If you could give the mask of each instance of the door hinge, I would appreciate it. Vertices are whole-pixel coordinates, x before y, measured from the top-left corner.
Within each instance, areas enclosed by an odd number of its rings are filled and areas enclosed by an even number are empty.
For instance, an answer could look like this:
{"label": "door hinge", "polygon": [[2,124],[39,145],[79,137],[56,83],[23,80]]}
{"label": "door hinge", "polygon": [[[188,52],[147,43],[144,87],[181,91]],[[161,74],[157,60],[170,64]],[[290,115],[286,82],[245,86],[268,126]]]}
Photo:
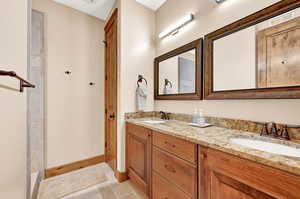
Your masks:
{"label": "door hinge", "polygon": [[103,42],[105,46],[106,48],[107,46],[107,41],[103,40]]}
{"label": "door hinge", "polygon": [[108,76],[106,74],[105,76],[105,80],[107,81],[108,80]]}

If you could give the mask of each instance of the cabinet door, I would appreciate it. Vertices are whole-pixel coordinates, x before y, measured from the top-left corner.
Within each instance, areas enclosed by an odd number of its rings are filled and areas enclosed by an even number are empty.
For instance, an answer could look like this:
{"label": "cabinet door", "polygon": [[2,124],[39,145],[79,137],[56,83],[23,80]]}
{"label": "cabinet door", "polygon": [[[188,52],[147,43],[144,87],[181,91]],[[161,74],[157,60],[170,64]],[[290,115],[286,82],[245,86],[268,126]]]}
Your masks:
{"label": "cabinet door", "polygon": [[199,159],[200,163],[199,170],[199,181],[200,199],[300,199],[300,177],[288,173],[280,170],[269,167],[225,153],[218,151],[201,147],[200,148],[200,155]]}
{"label": "cabinet door", "polygon": [[151,164],[150,159],[151,161],[151,131],[145,128],[137,126],[131,124],[127,124],[127,135],[126,150],[127,156],[126,154],[127,169],[130,180],[138,186],[148,195],[150,191],[150,180],[151,172],[150,168]]}
{"label": "cabinet door", "polygon": [[209,174],[211,181],[211,199],[275,199],[275,198],[258,190],[251,187],[239,181],[232,178],[224,173],[219,173],[213,170],[209,170]]}

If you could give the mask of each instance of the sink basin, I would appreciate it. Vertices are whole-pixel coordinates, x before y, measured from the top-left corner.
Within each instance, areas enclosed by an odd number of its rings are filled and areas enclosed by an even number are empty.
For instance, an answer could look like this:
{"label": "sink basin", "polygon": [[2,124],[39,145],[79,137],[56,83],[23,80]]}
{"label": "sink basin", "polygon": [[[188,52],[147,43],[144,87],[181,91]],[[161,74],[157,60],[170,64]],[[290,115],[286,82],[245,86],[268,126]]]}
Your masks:
{"label": "sink basin", "polygon": [[165,123],[165,121],[157,120],[145,120],[147,121],[143,121],[143,122],[151,124],[160,124]]}
{"label": "sink basin", "polygon": [[300,149],[295,148],[287,145],[279,144],[265,141],[252,139],[246,138],[231,138],[230,141],[235,144],[237,144],[250,148],[254,149],[271,153],[281,155],[300,158]]}

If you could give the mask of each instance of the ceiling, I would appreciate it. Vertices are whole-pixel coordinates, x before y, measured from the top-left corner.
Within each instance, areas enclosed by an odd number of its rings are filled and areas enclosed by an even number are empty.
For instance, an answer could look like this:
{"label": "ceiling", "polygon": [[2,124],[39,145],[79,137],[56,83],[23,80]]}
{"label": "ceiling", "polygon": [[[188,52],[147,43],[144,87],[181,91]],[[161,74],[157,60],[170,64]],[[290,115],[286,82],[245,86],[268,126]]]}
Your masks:
{"label": "ceiling", "polygon": [[167,0],[135,0],[138,2],[151,9],[155,11],[163,5]]}
{"label": "ceiling", "polygon": [[93,16],[98,18],[102,20],[106,20],[111,10],[115,3],[115,0],[52,0],[56,2],[57,2],[81,11],[85,13]]}

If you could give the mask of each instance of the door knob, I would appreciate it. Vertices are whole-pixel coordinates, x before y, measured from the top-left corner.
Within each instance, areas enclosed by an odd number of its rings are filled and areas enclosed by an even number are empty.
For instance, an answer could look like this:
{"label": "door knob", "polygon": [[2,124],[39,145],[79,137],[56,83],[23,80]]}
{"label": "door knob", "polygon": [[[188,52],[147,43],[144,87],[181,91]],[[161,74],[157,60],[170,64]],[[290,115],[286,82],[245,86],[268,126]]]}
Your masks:
{"label": "door knob", "polygon": [[115,119],[115,114],[114,113],[110,115],[109,118],[111,119]]}

